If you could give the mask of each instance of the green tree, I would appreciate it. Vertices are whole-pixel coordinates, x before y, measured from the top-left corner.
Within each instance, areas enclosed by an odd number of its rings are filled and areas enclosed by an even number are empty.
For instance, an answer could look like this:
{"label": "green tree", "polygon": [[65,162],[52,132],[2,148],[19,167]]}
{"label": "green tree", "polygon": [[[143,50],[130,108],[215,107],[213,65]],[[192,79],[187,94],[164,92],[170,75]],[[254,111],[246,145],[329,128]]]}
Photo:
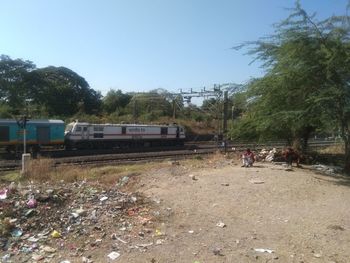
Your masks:
{"label": "green tree", "polygon": [[0,98],[1,102],[7,104],[10,108],[10,114],[18,114],[22,112],[25,104],[25,99],[31,99],[29,87],[27,84],[27,80],[32,72],[36,67],[31,61],[24,61],[21,59],[12,60],[9,56],[1,55],[0,58]]}
{"label": "green tree", "polygon": [[137,117],[145,114],[151,117],[153,120],[162,116],[172,116],[172,105],[168,99],[162,94],[160,94],[154,91],[151,91],[146,93],[139,93],[131,94],[133,96],[129,103],[127,107],[129,113],[130,113]]}
{"label": "green tree", "polygon": [[129,103],[132,97],[130,94],[123,94],[121,90],[115,90],[111,89],[106,95],[103,99],[103,109],[109,114],[117,112],[120,113]]}
{"label": "green tree", "polygon": [[289,17],[277,25],[275,34],[270,37],[246,44],[251,47],[249,54],[254,55],[256,59],[262,61],[266,71],[265,76],[251,83],[249,91],[251,95],[252,106],[250,115],[256,122],[256,129],[264,134],[274,132],[280,134],[284,133],[290,135],[292,139],[304,139],[305,145],[309,136],[315,129],[323,126],[327,123],[335,120],[340,130],[346,148],[345,161],[346,165],[345,170],[350,171],[350,54],[350,43],[349,39],[350,25],[348,16],[334,16],[319,22],[312,16],[308,15],[297,1],[296,5]]}
{"label": "green tree", "polygon": [[99,113],[101,106],[101,94],[90,88],[90,87],[86,80],[70,69],[63,67],[55,67],[52,66],[36,70],[31,73],[30,77],[27,81],[32,90],[32,96],[36,105],[45,107],[49,115],[64,116],[71,116],[78,112],[90,114]]}

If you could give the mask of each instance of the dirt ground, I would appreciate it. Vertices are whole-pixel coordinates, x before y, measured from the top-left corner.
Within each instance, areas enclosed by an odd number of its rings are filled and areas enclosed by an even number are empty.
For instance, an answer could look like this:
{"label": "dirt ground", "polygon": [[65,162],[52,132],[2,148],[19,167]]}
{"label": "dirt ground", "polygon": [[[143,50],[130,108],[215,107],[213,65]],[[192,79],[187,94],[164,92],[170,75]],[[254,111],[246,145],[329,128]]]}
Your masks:
{"label": "dirt ground", "polygon": [[[122,234],[112,237],[113,229],[119,229],[119,225],[109,227],[99,241],[100,245],[90,246],[73,256],[71,252],[59,249],[54,257],[42,259],[41,262],[102,262],[148,262],[152,263],[165,262],[184,262],[197,263],[220,262],[311,262],[343,263],[350,262],[350,179],[340,175],[328,176],[316,173],[306,166],[287,171],[282,166],[268,163],[257,163],[252,168],[242,168],[238,160],[226,159],[219,156],[214,156],[208,159],[158,163],[141,173],[135,173],[123,187],[122,191],[135,192],[144,197],[155,220],[150,224],[146,223],[141,227],[123,230]],[[113,250],[121,254],[117,259],[111,260],[107,256]],[[91,234],[87,237],[95,240],[100,236]],[[265,249],[272,253],[256,251],[255,249]],[[25,262],[36,262],[30,259]]]}
{"label": "dirt ground", "polygon": [[[152,199],[160,200],[160,205],[169,209],[171,213],[160,226],[165,235],[163,244],[149,246],[146,252],[133,251],[120,257],[120,262],[288,262],[350,262],[350,210],[349,206],[350,194],[350,183],[346,178],[339,176],[333,177],[317,174],[306,167],[286,171],[283,167],[266,163],[257,163],[253,168],[241,168],[238,162],[214,160],[209,162],[205,160],[196,165],[175,165],[146,173],[139,177],[139,182],[133,186]],[[273,250],[273,253],[254,251],[259,248]],[[225,227],[217,226],[224,222]]]}

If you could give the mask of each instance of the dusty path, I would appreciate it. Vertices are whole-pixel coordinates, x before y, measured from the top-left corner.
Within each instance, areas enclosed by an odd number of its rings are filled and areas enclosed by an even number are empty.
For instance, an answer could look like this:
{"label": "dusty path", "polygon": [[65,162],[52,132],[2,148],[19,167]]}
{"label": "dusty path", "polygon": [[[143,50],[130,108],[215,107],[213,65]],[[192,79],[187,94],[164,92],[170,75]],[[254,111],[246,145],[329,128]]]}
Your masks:
{"label": "dusty path", "polygon": [[[160,209],[166,209],[170,212],[158,226],[163,236],[156,237],[162,244],[149,246],[145,252],[134,250],[121,256],[117,262],[286,262],[350,262],[350,185],[345,179],[323,176],[308,170],[296,168],[292,171],[285,171],[279,166],[263,163],[251,168],[242,168],[224,160],[219,166],[203,161],[198,165],[174,165],[145,173],[134,187],[154,200],[160,200]],[[258,248],[275,250],[272,254],[253,251]],[[225,228],[216,225],[220,222],[225,224]],[[195,176],[196,181],[188,175]]]}

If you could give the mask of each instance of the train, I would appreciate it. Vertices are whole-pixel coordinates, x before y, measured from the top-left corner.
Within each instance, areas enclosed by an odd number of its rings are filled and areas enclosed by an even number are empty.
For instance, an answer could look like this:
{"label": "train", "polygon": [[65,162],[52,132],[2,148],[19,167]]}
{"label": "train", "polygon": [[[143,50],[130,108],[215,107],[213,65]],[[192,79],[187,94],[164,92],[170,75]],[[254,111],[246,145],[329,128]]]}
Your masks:
{"label": "train", "polygon": [[16,120],[0,119],[0,147],[4,148],[9,152],[18,152],[23,150],[24,138],[25,137],[27,151],[35,153],[40,151],[45,147],[53,147],[67,150],[84,149],[111,149],[116,148],[121,149],[125,148],[140,147],[167,146],[183,145],[186,138],[185,130],[183,126],[176,124],[159,125],[135,124],[114,124],[110,123],[102,124],[96,124],[85,122],[74,121],[66,125],[63,120],[31,120],[27,121],[25,129],[22,128]]}

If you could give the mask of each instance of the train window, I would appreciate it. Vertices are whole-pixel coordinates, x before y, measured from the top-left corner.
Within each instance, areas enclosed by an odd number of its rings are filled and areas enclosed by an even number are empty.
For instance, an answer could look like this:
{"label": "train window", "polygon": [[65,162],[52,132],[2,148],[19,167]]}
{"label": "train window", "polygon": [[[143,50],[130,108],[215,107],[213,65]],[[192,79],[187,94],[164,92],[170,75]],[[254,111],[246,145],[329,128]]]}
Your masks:
{"label": "train window", "polygon": [[122,134],[126,134],[126,127],[122,127]]}
{"label": "train window", "polygon": [[87,131],[87,127],[83,127],[83,131]]}
{"label": "train window", "polygon": [[9,127],[7,126],[1,126],[0,129],[0,141],[4,142],[5,141],[9,141]]}
{"label": "train window", "polygon": [[103,132],[104,131],[104,127],[102,126],[94,126],[94,131],[99,131]]}
{"label": "train window", "polygon": [[[73,127],[73,125],[72,124],[68,124],[66,127],[65,131],[70,132],[72,131]],[[57,126],[57,128],[58,128],[58,127]]]}
{"label": "train window", "polygon": [[168,128],[166,127],[161,127],[161,135],[167,135],[168,133]]}
{"label": "train window", "polygon": [[81,126],[77,126],[75,131],[77,132],[81,132],[82,128]]}

